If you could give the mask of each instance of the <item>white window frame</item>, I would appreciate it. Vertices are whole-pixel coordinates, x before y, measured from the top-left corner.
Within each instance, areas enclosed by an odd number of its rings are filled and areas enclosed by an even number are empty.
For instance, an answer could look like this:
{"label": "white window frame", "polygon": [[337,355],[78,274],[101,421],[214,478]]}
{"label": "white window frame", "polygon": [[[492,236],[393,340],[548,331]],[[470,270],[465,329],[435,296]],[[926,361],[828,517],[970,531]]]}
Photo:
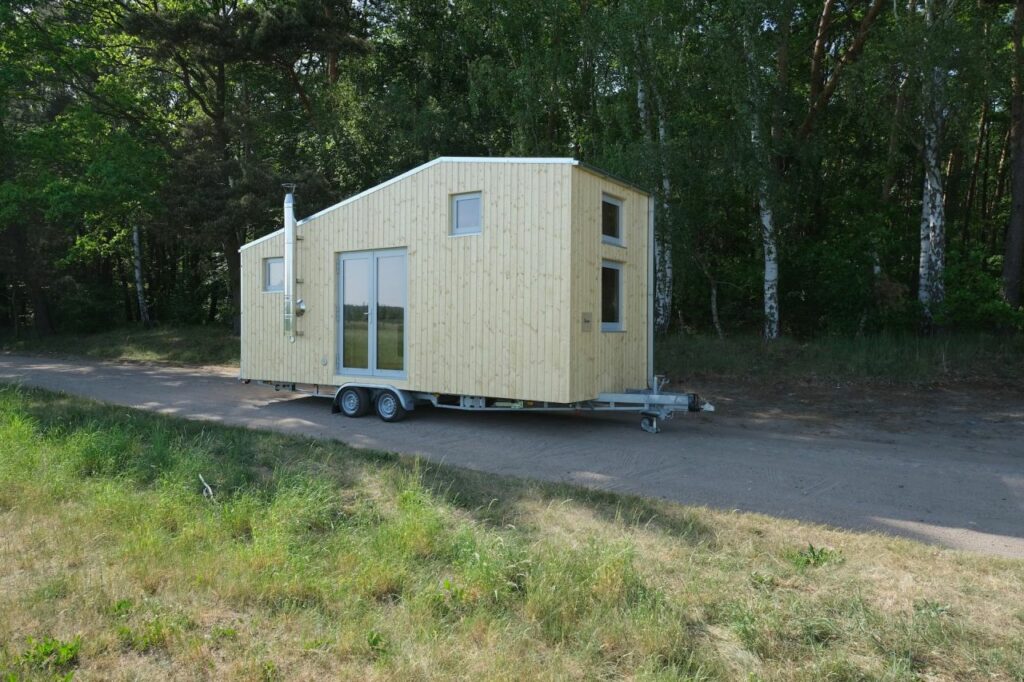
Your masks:
{"label": "white window frame", "polygon": [[[601,265],[601,272],[600,291],[601,299],[600,303],[601,327],[602,332],[624,332],[624,263],[608,260],[602,260]],[[612,269],[617,272],[618,290],[618,320],[615,322],[605,322],[603,318],[604,303],[603,298],[604,289],[603,286],[603,271],[605,268]]]}
{"label": "white window frame", "polygon": [[[409,306],[408,252],[405,247],[400,248],[339,253],[336,257],[336,310],[335,331],[337,339],[336,344],[335,376],[367,376],[406,379],[408,370]],[[399,370],[377,369],[377,310],[378,262],[382,257],[403,256],[405,283],[405,314],[403,336],[403,368]],[[343,366],[344,350],[344,337],[343,318],[344,292],[343,269],[346,261],[363,260],[368,261],[370,278],[368,322],[368,368],[352,368]]]}
{"label": "white window frame", "polygon": [[[457,236],[479,234],[482,232],[483,220],[483,209],[482,192],[478,191],[465,193],[452,194],[450,198],[450,236]],[[459,202],[471,199],[477,199],[480,207],[478,219],[478,225],[474,227],[462,228],[458,227],[458,206]]]}
{"label": "white window frame", "polygon": [[[603,192],[601,200],[602,204],[600,228],[603,243],[618,246],[625,246],[624,237],[624,200]],[[618,236],[614,237],[604,234],[603,229],[603,203],[613,204],[618,208],[617,232]]]}
{"label": "white window frame", "polygon": [[262,290],[265,293],[283,293],[284,289],[284,277],[282,274],[282,281],[280,287],[273,287],[269,284],[270,278],[270,267],[272,262],[279,261],[283,270],[284,262],[284,257],[268,257],[263,259]]}

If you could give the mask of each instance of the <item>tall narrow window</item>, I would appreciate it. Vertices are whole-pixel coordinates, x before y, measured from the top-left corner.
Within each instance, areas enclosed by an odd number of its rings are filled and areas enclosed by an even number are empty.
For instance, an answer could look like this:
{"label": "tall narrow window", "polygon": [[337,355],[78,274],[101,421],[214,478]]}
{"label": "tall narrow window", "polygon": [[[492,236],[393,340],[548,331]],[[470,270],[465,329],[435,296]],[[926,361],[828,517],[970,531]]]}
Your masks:
{"label": "tall narrow window", "polygon": [[607,194],[602,194],[601,214],[602,226],[602,242],[622,246],[623,244],[623,228],[622,230],[623,205],[622,201]]}
{"label": "tall narrow window", "polygon": [[623,296],[622,273],[623,264],[611,261],[603,261],[601,272],[601,330],[607,332],[623,331],[623,317],[622,300]]}
{"label": "tall narrow window", "polygon": [[282,257],[263,258],[263,292],[281,292],[284,288],[284,261]]}
{"label": "tall narrow window", "polygon": [[482,229],[482,204],[480,192],[451,195],[451,235],[475,234],[480,233]]}
{"label": "tall narrow window", "polygon": [[338,374],[349,374],[400,377],[405,376],[405,337],[407,290],[406,253],[404,249],[344,253],[339,256],[339,290],[340,314],[338,322]]}
{"label": "tall narrow window", "polygon": [[377,280],[376,285],[376,361],[375,365],[377,370],[401,372],[404,368],[404,332],[406,297],[406,276],[405,253],[399,253],[392,255],[379,255],[376,259]]}
{"label": "tall narrow window", "polygon": [[347,369],[369,370],[369,351],[371,282],[370,278],[372,262],[368,254],[343,258],[341,271],[342,287],[342,335],[342,366]]}

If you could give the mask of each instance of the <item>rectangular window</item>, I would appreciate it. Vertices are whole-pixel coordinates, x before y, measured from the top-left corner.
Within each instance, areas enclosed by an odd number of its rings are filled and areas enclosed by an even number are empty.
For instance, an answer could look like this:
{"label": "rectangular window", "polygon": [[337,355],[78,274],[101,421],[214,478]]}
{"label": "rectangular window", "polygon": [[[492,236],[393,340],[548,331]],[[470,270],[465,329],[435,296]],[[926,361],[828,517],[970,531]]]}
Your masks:
{"label": "rectangular window", "polygon": [[369,254],[343,255],[341,267],[341,289],[342,311],[341,331],[342,367],[347,369],[370,370],[369,357],[371,280],[372,262]]}
{"label": "rectangular window", "polygon": [[623,245],[622,215],[623,201],[606,194],[602,194],[601,216],[602,226],[602,242],[617,245]]}
{"label": "rectangular window", "polygon": [[340,313],[338,336],[338,374],[358,374],[378,376],[405,377],[405,333],[407,298],[406,252],[403,248],[386,250],[346,253],[339,256],[338,270]]}
{"label": "rectangular window", "polygon": [[375,325],[376,347],[376,369],[381,371],[402,372],[404,368],[404,351],[405,347],[404,334],[406,299],[406,253],[385,252],[376,256],[376,268],[377,276],[375,293],[376,305]]}
{"label": "rectangular window", "polygon": [[601,329],[606,332],[623,331],[623,314],[622,305],[623,293],[622,272],[623,264],[610,261],[602,261],[601,278]]}
{"label": "rectangular window", "polygon": [[281,257],[263,258],[263,292],[282,292],[284,289],[284,259]]}
{"label": "rectangular window", "polygon": [[477,234],[482,230],[482,204],[480,192],[451,195],[451,235]]}

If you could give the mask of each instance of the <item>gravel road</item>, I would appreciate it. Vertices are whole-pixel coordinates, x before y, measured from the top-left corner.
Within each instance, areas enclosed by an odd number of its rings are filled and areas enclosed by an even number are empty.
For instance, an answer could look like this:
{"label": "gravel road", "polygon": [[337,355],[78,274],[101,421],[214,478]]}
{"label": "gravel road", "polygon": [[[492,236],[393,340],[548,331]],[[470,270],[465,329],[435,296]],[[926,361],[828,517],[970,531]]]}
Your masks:
{"label": "gravel road", "polygon": [[657,435],[641,433],[635,416],[476,414],[420,408],[402,423],[386,424],[373,417],[350,419],[331,414],[328,401],[237,382],[232,368],[186,368],[0,355],[0,381],[12,381],[178,416],[341,440],[354,446],[414,454],[445,463],[507,475],[560,481],[720,508],[749,511],[854,529],[886,532],[963,550],[1024,558],[1024,393],[979,391],[887,392],[883,395],[840,387],[779,390],[715,384],[694,387],[717,404],[717,414],[680,415]]}

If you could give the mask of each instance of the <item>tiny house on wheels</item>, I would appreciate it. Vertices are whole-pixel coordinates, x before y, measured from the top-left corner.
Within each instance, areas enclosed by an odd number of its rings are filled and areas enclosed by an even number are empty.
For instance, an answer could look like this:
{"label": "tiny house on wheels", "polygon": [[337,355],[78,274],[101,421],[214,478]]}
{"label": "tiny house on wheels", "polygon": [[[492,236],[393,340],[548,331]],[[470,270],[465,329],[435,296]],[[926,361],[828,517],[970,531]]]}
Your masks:
{"label": "tiny house on wheels", "polygon": [[241,379],[332,397],[334,409],[354,418],[375,411],[384,421],[397,421],[420,404],[463,410],[598,410],[639,412],[645,430],[653,431],[675,411],[711,409],[695,395],[664,393],[653,372],[653,202],[645,191],[570,158],[457,158],[441,157],[297,222],[292,191],[284,199],[284,227],[241,247],[242,312]]}

